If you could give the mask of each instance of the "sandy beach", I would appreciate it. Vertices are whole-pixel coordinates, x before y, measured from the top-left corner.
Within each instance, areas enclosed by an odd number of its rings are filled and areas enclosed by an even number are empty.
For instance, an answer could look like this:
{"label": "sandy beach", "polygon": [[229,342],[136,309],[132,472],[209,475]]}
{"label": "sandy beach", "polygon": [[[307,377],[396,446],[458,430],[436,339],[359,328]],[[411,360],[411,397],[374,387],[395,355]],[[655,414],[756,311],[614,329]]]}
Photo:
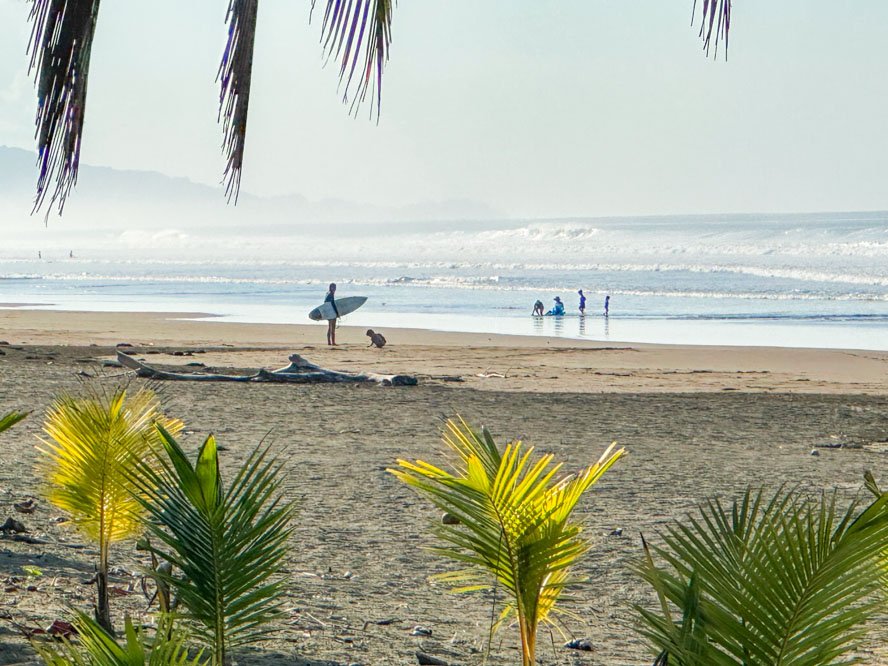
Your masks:
{"label": "sandy beach", "polygon": [[[33,471],[43,412],[55,393],[74,390],[89,376],[103,382],[133,381],[120,368],[106,367],[119,343],[131,344],[135,357],[166,368],[201,362],[206,368],[277,368],[294,352],[328,369],[416,374],[419,386],[234,384],[179,382],[158,385],[168,412],[186,420],[185,444],[195,448],[210,431],[218,436],[227,473],[266,435],[287,452],[287,497],[298,504],[297,525],[288,562],[288,618],[274,640],[241,654],[241,664],[323,666],[415,664],[417,649],[454,664],[481,664],[490,612],[490,596],[454,596],[428,582],[429,575],[451,567],[424,550],[437,512],[384,472],[398,457],[440,461],[440,418],[459,413],[473,423],[487,425],[499,439],[522,438],[578,468],[593,461],[612,440],[630,452],[583,501],[580,511],[594,548],[581,567],[590,580],[568,607],[580,618],[566,623],[573,635],[593,642],[591,653],[564,649],[561,636],[540,635],[540,658],[544,664],[615,666],[652,663],[644,643],[633,631],[633,604],[652,602],[627,565],[641,554],[639,533],[656,542],[658,528],[712,495],[730,499],[750,484],[776,489],[781,483],[857,494],[865,469],[888,481],[888,352],[590,343],[559,339],[448,333],[403,329],[384,330],[390,346],[371,350],[363,330],[341,327],[338,348],[324,346],[324,326],[234,324],[178,314],[61,312],[18,308],[0,309],[0,410],[32,410],[32,417],[3,435],[0,450],[0,518],[19,517],[45,545],[35,546],[0,538],[0,573],[7,583],[0,605],[0,664],[31,663],[32,653],[14,625],[45,626],[72,607],[89,609],[94,589],[82,583],[92,575],[93,552],[73,530],[56,520],[62,514],[42,500]],[[119,595],[113,601],[116,614],[147,618],[137,573],[144,560],[129,543],[113,551]],[[489,664],[515,664],[517,636],[507,629],[494,638]],[[886,663],[888,630],[870,638],[864,663]],[[28,497],[39,498],[35,514],[16,516],[11,505]],[[42,577],[26,583],[22,567],[30,564],[41,568]],[[411,636],[416,625],[432,629],[432,636]]]}

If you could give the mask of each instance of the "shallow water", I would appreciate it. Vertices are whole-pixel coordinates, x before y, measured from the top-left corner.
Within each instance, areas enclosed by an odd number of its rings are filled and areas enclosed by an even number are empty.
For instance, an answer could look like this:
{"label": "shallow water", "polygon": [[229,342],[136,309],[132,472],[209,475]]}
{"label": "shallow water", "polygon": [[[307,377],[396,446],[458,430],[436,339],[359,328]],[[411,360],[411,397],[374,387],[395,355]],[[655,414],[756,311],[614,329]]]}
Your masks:
{"label": "shallow water", "polygon": [[[252,228],[249,234],[233,229],[157,229],[68,234],[62,228],[50,237],[37,232],[17,233],[0,252],[0,302],[28,302],[63,309],[207,312],[238,322],[307,323],[307,312],[321,302],[329,280],[339,283],[339,295],[368,295],[368,305],[346,319],[347,324],[376,327],[407,326],[445,330],[545,335],[615,341],[888,349],[888,213],[841,213],[837,214],[639,218],[339,226],[334,228]],[[572,317],[536,320],[528,316],[537,297],[549,308],[555,295],[562,297]],[[586,318],[577,317],[577,289],[583,288],[588,298]],[[602,317],[604,295],[611,295],[611,317]],[[33,259],[39,246],[43,259]]]}

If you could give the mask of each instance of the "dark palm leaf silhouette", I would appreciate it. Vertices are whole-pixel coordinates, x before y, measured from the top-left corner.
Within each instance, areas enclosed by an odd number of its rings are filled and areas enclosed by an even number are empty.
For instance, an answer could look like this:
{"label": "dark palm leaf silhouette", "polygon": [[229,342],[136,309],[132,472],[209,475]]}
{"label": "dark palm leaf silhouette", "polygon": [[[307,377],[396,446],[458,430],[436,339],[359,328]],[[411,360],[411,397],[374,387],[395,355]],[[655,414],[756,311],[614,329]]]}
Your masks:
{"label": "dark palm leaf silhouette", "polygon": [[[37,117],[38,181],[33,211],[40,209],[49,197],[49,208],[56,206],[60,215],[76,181],[84,123],[91,51],[97,24],[100,0],[31,0],[30,70],[35,72],[38,101]],[[338,73],[344,101],[353,114],[368,97],[378,119],[381,107],[382,76],[390,51],[394,0],[312,0],[312,13],[322,4],[321,44],[328,59],[338,61]],[[229,0],[226,18],[228,37],[218,72],[220,87],[219,119],[223,127],[223,151],[226,157],[224,176],[226,197],[237,201],[242,172],[250,97],[253,56],[259,0]],[[723,41],[727,50],[732,0],[702,0],[701,35],[708,55],[713,41]]]}

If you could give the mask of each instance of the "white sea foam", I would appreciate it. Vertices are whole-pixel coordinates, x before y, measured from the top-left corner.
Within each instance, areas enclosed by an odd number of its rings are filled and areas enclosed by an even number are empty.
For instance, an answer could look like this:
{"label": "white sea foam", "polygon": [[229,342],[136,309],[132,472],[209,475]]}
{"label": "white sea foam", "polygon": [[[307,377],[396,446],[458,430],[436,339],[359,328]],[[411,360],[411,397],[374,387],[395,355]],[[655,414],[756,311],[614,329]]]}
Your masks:
{"label": "white sea foam", "polygon": [[[583,287],[599,309],[604,292],[611,295],[616,316],[641,319],[648,317],[798,321],[855,322],[859,329],[883,326],[888,310],[888,213],[830,215],[661,218],[496,222],[453,225],[384,225],[292,230],[257,227],[246,230],[201,230],[172,219],[153,228],[122,231],[70,231],[63,227],[15,233],[0,249],[0,302],[74,303],[78,307],[178,308],[182,311],[237,313],[250,306],[252,320],[267,321],[291,311],[295,302],[307,306],[320,298],[330,279],[340,283],[343,292],[371,295],[366,312],[457,315],[467,318],[526,315],[533,300],[560,296],[574,309],[577,289]],[[43,260],[35,259],[39,247]]]}

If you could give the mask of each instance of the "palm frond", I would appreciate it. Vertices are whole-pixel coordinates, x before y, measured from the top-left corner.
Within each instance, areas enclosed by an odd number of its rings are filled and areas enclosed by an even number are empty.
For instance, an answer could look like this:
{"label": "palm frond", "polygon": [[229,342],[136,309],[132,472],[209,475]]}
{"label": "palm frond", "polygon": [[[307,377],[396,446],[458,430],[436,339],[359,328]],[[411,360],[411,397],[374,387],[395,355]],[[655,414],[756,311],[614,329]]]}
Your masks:
{"label": "palm frond", "polygon": [[[659,613],[638,607],[643,623],[641,630],[657,653],[668,652],[671,662],[687,666],[710,664],[837,664],[854,663],[851,657],[878,605],[878,557],[888,539],[888,492],[863,509],[855,502],[842,512],[833,493],[813,499],[797,491],[779,491],[766,503],[760,493],[748,492],[728,510],[713,501],[700,508],[699,515],[671,525],[663,537],[666,546],[651,549],[666,565],[657,567],[650,553],[635,567],[643,579],[653,586],[662,602]],[[678,609],[683,618],[678,623],[673,620],[666,601]]]}
{"label": "palm frond", "polygon": [[[351,110],[354,114],[370,93],[372,106],[374,101],[377,118],[381,108],[382,77],[385,65],[388,61],[391,42],[391,29],[394,0],[326,0],[322,25],[321,43],[328,58],[339,61],[339,73],[340,83],[343,87],[343,101],[351,106]],[[353,83],[355,93],[349,99]],[[317,0],[312,0],[313,11]]]}
{"label": "palm frond", "polygon": [[525,663],[532,663],[537,624],[549,621],[562,592],[577,581],[571,574],[571,566],[590,548],[581,535],[581,526],[569,519],[581,496],[625,453],[611,445],[596,463],[577,474],[556,478],[561,466],[555,463],[551,454],[534,457],[532,447],[524,450],[521,442],[511,442],[501,453],[487,430],[475,431],[462,420],[448,422],[443,440],[456,456],[451,473],[423,461],[410,462],[398,459],[399,468],[389,471],[457,519],[458,525],[438,525],[434,532],[446,544],[433,550],[469,568],[445,574],[439,578],[463,591],[477,590],[483,586],[480,572],[487,572],[509,594],[510,602],[501,617],[500,624],[515,613],[520,626]]}
{"label": "palm frond", "polygon": [[[701,0],[702,6],[702,12],[700,32],[700,36],[703,40],[703,49],[708,57],[714,40],[713,57],[717,57],[719,40],[724,42],[725,59],[727,55],[732,5],[732,0]],[[692,25],[695,17],[698,0],[694,0],[692,15]]]}
{"label": "palm frond", "polygon": [[10,428],[27,417],[27,413],[12,411],[0,416],[0,433]]}
{"label": "palm frond", "polygon": [[253,54],[257,21],[258,0],[230,0],[226,18],[228,29],[228,38],[217,78],[221,85],[219,114],[223,124],[223,147],[227,160],[224,176],[226,195],[229,201],[237,201],[240,184],[244,152],[250,94]]}
{"label": "palm frond", "polygon": [[152,448],[161,445],[154,425],[160,423],[175,433],[183,427],[182,421],[163,416],[157,395],[147,389],[130,396],[122,388],[109,395],[103,395],[93,391],[83,397],[63,396],[54,401],[47,412],[44,430],[49,439],[42,439],[38,449],[41,454],[40,470],[48,483],[47,497],[50,502],[71,515],[73,523],[89,538],[98,543],[109,543],[136,535],[140,528],[140,507],[126,473],[135,463],[145,458]]}
{"label": "palm frond", "polygon": [[281,616],[283,583],[278,577],[291,529],[292,505],[284,503],[281,496],[281,465],[270,455],[268,446],[259,446],[248,458],[226,490],[220,473],[215,439],[211,436],[203,443],[193,466],[170,433],[159,426],[165,453],[158,470],[144,464],[134,476],[144,494],[142,503],[152,518],[148,528],[161,546],[150,546],[152,552],[171,563],[182,575],[155,572],[176,592],[185,617],[193,622],[196,635],[212,648],[213,664],[224,664],[230,649],[266,638],[270,632],[268,624]]}
{"label": "palm frond", "polygon": [[30,15],[32,31],[29,47],[31,71],[36,70],[38,105],[36,120],[36,132],[39,166],[37,192],[34,204],[35,212],[43,205],[46,197],[50,195],[50,206],[57,204],[59,215],[63,210],[66,200],[76,183],[85,112],[89,64],[100,0],[33,0]]}
{"label": "palm frond", "polygon": [[202,651],[190,658],[187,642],[188,634],[180,627],[175,625],[170,615],[161,615],[153,638],[147,639],[133,624],[128,615],[125,620],[124,645],[119,644],[117,639],[91,618],[78,611],[74,623],[78,632],[79,646],[66,639],[57,644],[33,641],[32,644],[47,666],[200,666],[206,662],[202,660]]}

